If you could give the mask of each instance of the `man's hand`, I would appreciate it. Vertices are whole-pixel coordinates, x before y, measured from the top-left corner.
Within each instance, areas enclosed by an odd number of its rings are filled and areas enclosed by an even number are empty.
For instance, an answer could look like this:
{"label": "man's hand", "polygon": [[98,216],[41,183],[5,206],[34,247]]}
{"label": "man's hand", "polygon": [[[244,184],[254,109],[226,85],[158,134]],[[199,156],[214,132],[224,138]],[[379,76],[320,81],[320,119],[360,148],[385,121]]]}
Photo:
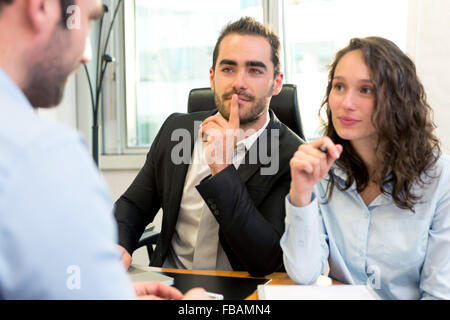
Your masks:
{"label": "man's hand", "polygon": [[161,282],[153,281],[149,282],[142,282],[132,283],[137,296],[139,299],[152,300],[158,300],[167,299],[180,300],[183,298],[183,294],[177,289],[173,287],[167,285]]}
{"label": "man's hand", "polygon": [[140,282],[138,283],[133,283],[134,289],[138,298],[142,300],[161,300],[165,299],[180,300],[212,300],[207,295],[205,290],[201,288],[195,288],[190,290],[184,295],[177,289],[173,287],[166,285],[161,282]]}
{"label": "man's hand", "polygon": [[206,144],[205,151],[208,164],[211,170],[213,176],[224,169],[232,163],[232,155],[240,134],[240,125],[239,112],[238,95],[234,94],[231,99],[230,112],[229,120],[227,121],[220,113],[210,117],[203,121],[200,128],[199,135]]}
{"label": "man's hand", "polygon": [[126,270],[128,270],[132,262],[132,258],[131,256],[125,248],[119,245],[117,245],[122,254],[122,262]]}
{"label": "man's hand", "polygon": [[206,292],[203,288],[194,288],[186,292],[182,299],[185,300],[211,300],[213,299],[209,297]]}
{"label": "man's hand", "polygon": [[[311,201],[313,186],[325,177],[332,165],[340,156],[343,150],[342,145],[335,145],[329,137],[323,137],[321,139],[299,146],[298,150],[294,155],[290,162],[291,174],[292,180],[290,190],[290,201],[294,206],[301,207],[308,205]],[[321,147],[326,147],[326,153],[320,150]]]}

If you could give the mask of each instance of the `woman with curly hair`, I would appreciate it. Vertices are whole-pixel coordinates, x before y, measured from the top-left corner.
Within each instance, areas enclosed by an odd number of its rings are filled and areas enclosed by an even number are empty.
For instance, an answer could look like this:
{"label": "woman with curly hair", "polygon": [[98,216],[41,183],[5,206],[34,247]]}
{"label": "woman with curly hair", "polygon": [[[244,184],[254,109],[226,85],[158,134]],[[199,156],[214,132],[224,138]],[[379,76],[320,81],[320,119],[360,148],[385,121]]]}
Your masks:
{"label": "woman with curly hair", "polygon": [[292,179],[290,192],[286,199],[286,228],[281,242],[286,270],[292,279],[301,284],[313,283],[323,271],[328,260],[331,278],[350,284],[366,284],[377,292],[383,299],[416,299],[437,298],[450,299],[450,157],[440,152],[439,141],[432,132],[435,128],[423,86],[417,76],[414,63],[391,41],[378,37],[352,39],[347,47],[338,52],[330,69],[326,95],[322,104],[328,120],[324,125],[325,137],[299,147],[290,163]]}

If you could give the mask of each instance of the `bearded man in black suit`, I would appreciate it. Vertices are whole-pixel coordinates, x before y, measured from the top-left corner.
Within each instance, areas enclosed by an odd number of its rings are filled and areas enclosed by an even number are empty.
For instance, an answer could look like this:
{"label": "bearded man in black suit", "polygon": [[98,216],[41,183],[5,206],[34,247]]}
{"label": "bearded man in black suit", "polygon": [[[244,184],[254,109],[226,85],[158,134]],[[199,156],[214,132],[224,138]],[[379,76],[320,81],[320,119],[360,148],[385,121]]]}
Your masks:
{"label": "bearded man in black suit", "polygon": [[[303,141],[282,123],[278,120],[269,107],[271,97],[278,94],[282,88],[283,75],[280,70],[280,40],[269,28],[251,18],[243,18],[226,26],[218,39],[213,56],[213,65],[210,71],[211,87],[215,94],[216,110],[186,114],[173,114],[165,121],[151,147],[145,164],[131,185],[116,203],[115,214],[119,227],[119,247],[124,251],[123,260],[127,267],[131,262],[131,256],[146,226],[153,220],[159,209],[163,209],[161,233],[151,261],[151,266],[189,269],[244,270],[255,276],[267,275],[283,268],[282,251],[279,242],[284,231],[285,197],[289,191],[291,180],[289,166],[289,160]],[[177,138],[184,137],[181,142]]]}

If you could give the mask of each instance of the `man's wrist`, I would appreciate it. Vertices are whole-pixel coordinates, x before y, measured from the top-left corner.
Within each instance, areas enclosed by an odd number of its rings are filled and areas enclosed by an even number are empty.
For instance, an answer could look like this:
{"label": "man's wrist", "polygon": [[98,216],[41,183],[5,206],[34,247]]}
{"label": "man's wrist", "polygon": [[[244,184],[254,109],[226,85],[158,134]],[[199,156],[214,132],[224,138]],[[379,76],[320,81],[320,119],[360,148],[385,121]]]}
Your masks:
{"label": "man's wrist", "polygon": [[217,174],[222,171],[229,166],[231,165],[229,164],[212,164],[214,165],[210,165],[211,175],[213,176]]}

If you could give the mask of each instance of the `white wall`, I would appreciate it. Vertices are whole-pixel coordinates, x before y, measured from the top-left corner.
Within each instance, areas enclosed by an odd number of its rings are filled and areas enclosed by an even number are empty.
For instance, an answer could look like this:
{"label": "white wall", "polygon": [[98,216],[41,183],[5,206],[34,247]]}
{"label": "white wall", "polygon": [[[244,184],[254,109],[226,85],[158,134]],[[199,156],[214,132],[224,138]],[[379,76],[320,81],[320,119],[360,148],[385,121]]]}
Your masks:
{"label": "white wall", "polygon": [[437,125],[437,135],[441,139],[443,150],[450,155],[450,50],[450,1],[446,0],[420,0],[418,3],[418,11],[416,35],[415,51],[414,55],[418,73],[422,81],[428,96],[428,102],[434,111],[435,121]]}

